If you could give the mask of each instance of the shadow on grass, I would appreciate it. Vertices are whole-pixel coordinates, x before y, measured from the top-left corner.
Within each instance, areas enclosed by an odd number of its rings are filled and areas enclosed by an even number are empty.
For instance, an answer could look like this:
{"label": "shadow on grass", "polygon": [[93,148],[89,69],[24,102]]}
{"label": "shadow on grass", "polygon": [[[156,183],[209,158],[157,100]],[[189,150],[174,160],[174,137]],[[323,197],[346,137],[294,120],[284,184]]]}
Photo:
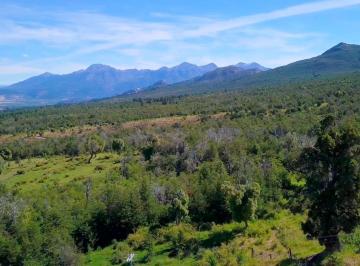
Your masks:
{"label": "shadow on grass", "polygon": [[167,248],[165,248],[160,250],[156,252],[155,251],[155,255],[156,255],[159,256],[157,255],[162,255],[166,253],[169,253],[174,249],[170,247]]}
{"label": "shadow on grass", "polygon": [[306,265],[305,263],[304,265],[305,261],[306,260],[297,259],[293,259],[287,258],[289,259],[286,259],[282,261],[277,265],[280,266],[293,266]]}
{"label": "shadow on grass", "polygon": [[321,263],[330,253],[323,251],[323,252],[310,256],[306,258],[300,259],[294,259],[296,258],[291,259],[289,258],[282,261],[277,265],[280,266],[316,266],[321,265]]}
{"label": "shadow on grass", "polygon": [[233,230],[227,230],[211,232],[208,238],[200,242],[200,246],[204,248],[210,248],[219,246],[223,243],[227,243],[232,240],[239,234],[243,232],[244,232],[245,228],[237,228]]}

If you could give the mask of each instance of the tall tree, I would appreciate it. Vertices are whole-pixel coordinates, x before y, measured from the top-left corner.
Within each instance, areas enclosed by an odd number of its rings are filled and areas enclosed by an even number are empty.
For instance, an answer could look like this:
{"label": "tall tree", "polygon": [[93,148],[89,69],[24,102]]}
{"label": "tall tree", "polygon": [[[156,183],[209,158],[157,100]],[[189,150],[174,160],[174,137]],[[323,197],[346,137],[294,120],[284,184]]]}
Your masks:
{"label": "tall tree", "polygon": [[320,243],[325,245],[327,251],[332,251],[340,249],[340,244],[338,236],[339,232],[343,231],[347,233],[351,232],[360,222],[360,175],[359,171],[360,165],[360,136],[359,131],[350,125],[339,127],[335,126],[335,119],[332,117],[326,117],[321,123],[316,144],[312,147],[303,149],[300,162],[302,172],[306,174],[307,180],[307,190],[310,201],[310,207],[307,220],[303,225],[303,229],[309,236],[318,238]]}
{"label": "tall tree", "polygon": [[247,228],[248,222],[254,218],[257,207],[257,203],[260,193],[260,188],[259,184],[255,183],[248,185],[241,185],[235,186],[231,183],[227,181],[222,186],[223,191],[226,196],[227,204],[232,214],[233,219],[239,222],[244,222]]}
{"label": "tall tree", "polygon": [[179,190],[176,194],[173,200],[172,205],[172,210],[174,214],[176,222],[176,224],[178,224],[188,218],[189,210],[188,211],[189,198],[187,194],[182,190]]}
{"label": "tall tree", "polygon": [[88,161],[89,164],[93,158],[96,157],[96,154],[101,152],[103,151],[105,146],[105,142],[99,135],[95,134],[88,136],[87,140],[86,141],[86,149],[90,154]]}

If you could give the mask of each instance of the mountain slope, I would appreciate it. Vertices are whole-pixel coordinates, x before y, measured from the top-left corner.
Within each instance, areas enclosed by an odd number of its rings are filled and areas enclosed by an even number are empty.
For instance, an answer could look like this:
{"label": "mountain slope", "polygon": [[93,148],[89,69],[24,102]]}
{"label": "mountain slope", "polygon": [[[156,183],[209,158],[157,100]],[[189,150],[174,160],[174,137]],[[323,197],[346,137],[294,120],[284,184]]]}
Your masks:
{"label": "mountain slope", "polygon": [[[341,74],[360,71],[360,45],[356,45],[340,43],[320,55],[316,57],[292,63],[288,65],[265,71],[250,71],[250,73],[236,71],[232,66],[224,69],[217,69],[211,72],[206,73],[201,77],[188,81],[182,82],[164,87],[149,92],[143,91],[137,94],[136,97],[157,97],[165,95],[173,95],[197,93],[229,89],[242,89],[267,86],[273,86],[281,84],[315,79],[319,79]],[[210,82],[203,82],[210,77],[214,77]]]}
{"label": "mountain slope", "polygon": [[183,63],[179,65],[171,68],[163,67],[157,70],[139,70],[135,69],[119,70],[109,66],[99,64],[91,65],[86,69],[63,75],[58,75],[47,73],[34,77],[1,89],[0,94],[7,97],[12,97],[16,96],[26,99],[33,99],[46,102],[76,101],[113,96],[129,90],[145,87],[161,80],[169,84],[187,80],[211,71],[218,67],[214,64],[210,64],[203,66],[199,66],[188,63]]}
{"label": "mountain slope", "polygon": [[269,70],[269,68],[264,67],[256,63],[244,64],[246,63],[240,63],[238,64],[219,68],[215,69],[195,78],[174,84],[169,84],[163,83],[159,84],[154,84],[141,90],[134,90],[131,92],[127,92],[119,97],[125,98],[132,97],[158,97],[170,95],[188,94],[204,92],[210,90],[216,90],[217,87],[225,82],[230,82],[236,78],[249,78],[253,75],[261,72]]}

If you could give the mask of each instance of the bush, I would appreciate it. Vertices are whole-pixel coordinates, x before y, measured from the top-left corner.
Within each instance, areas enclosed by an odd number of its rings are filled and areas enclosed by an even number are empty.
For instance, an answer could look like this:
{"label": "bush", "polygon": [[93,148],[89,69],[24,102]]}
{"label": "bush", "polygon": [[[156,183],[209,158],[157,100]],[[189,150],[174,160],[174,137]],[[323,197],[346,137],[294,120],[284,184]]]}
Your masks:
{"label": "bush", "polygon": [[199,227],[199,231],[210,231],[212,228],[214,224],[215,223],[206,222],[204,223],[202,223]]}
{"label": "bush", "polygon": [[23,170],[17,170],[16,174],[19,175],[21,175],[25,174],[25,171]]}
{"label": "bush", "polygon": [[336,254],[333,254],[327,257],[321,262],[321,266],[339,266],[344,265],[341,260]]}
{"label": "bush", "polygon": [[342,233],[340,235],[340,240],[342,245],[354,248],[356,252],[360,253],[360,227],[350,234],[346,234]]}
{"label": "bush", "polygon": [[123,264],[131,253],[132,253],[132,250],[127,243],[121,242],[120,242],[115,245],[111,260],[112,264]]}
{"label": "bush", "polygon": [[269,233],[270,230],[269,225],[266,221],[257,221],[256,224],[250,224],[245,233],[248,237],[259,238]]}
{"label": "bush", "polygon": [[242,265],[246,265],[246,257],[243,252],[243,251],[238,248],[237,246],[231,245],[224,245],[223,243],[223,245],[214,251],[206,250],[202,255],[198,265],[201,266],[211,266],[224,265],[233,266]]}
{"label": "bush", "polygon": [[136,250],[145,248],[149,238],[151,238],[151,234],[149,233],[149,229],[146,227],[141,227],[134,233],[129,235],[127,240],[129,245]]}
{"label": "bush", "polygon": [[203,254],[202,253],[202,257],[198,264],[200,266],[216,266],[218,265],[218,261],[216,257],[215,253],[209,250],[205,250]]}
{"label": "bush", "polygon": [[175,225],[167,228],[162,232],[164,239],[172,244],[172,251],[169,255],[176,256],[180,255],[185,257],[193,253],[197,253],[198,249],[199,249],[199,245],[198,241],[196,237],[196,231],[191,225],[187,224],[178,224],[180,225]]}

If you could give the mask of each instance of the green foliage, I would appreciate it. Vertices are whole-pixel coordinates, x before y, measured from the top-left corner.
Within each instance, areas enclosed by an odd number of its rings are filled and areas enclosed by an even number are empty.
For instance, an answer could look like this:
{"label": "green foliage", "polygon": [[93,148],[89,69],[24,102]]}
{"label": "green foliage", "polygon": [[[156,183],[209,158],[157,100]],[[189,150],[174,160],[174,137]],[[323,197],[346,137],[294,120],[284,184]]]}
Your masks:
{"label": "green foliage", "polygon": [[117,138],[118,139],[113,139],[112,142],[111,147],[112,145],[112,150],[117,152],[119,153],[125,150],[125,143],[123,139]]}
{"label": "green foliage", "polygon": [[132,252],[132,250],[127,244],[123,242],[118,242],[114,247],[114,249],[111,260],[112,264],[125,264],[126,261],[128,257]]}
{"label": "green foliage", "polygon": [[207,250],[202,254],[202,257],[198,265],[201,266],[209,266],[226,265],[233,266],[242,265],[246,265],[246,259],[243,253],[243,251],[239,250],[235,250],[224,245],[223,245],[215,251],[211,251]]}
{"label": "green foliage", "polygon": [[[7,265],[69,265],[73,265],[79,263],[79,257],[70,235],[70,227],[67,220],[67,214],[63,212],[55,205],[51,202],[47,204],[47,208],[44,208],[44,203],[40,201],[38,202],[26,202],[9,195],[0,196],[0,264]],[[42,247],[47,246],[46,252]]]}
{"label": "green foliage", "polygon": [[[0,112],[0,135],[1,149],[8,149],[13,154],[9,160],[0,155],[0,164],[6,165],[0,175],[0,183],[4,183],[9,191],[0,190],[0,208],[7,207],[0,218],[0,265],[73,265],[77,263],[81,253],[89,253],[89,265],[108,265],[112,255],[111,243],[115,240],[131,246],[119,248],[121,261],[132,248],[136,254],[136,263],[155,265],[193,265],[200,260],[212,264],[284,265],[289,246],[297,258],[305,258],[323,250],[316,241],[310,241],[302,234],[300,223],[307,218],[304,214],[310,206],[310,220],[317,193],[305,192],[323,192],[312,185],[323,180],[317,176],[326,176],[326,156],[336,163],[340,178],[334,187],[343,189],[320,200],[328,211],[332,205],[337,210],[352,210],[343,215],[343,211],[334,213],[341,221],[340,240],[345,250],[336,255],[342,261],[350,258],[356,262],[357,231],[347,235],[349,222],[354,210],[346,204],[355,193],[357,172],[357,146],[345,149],[350,142],[352,133],[341,128],[350,121],[353,128],[360,128],[359,92],[360,80],[357,74],[341,78],[253,91],[242,91],[164,99],[150,99],[120,103],[115,101],[110,103],[92,102],[85,105],[71,105]],[[303,150],[310,150],[320,144],[322,157],[305,164],[302,172],[296,172],[298,158]],[[320,119],[328,114],[336,114],[339,128],[332,131],[332,120],[319,124]],[[232,219],[249,222],[248,229],[238,223],[226,224]],[[328,156],[330,150],[340,152],[341,156]],[[93,165],[87,164],[88,154],[92,155]],[[289,209],[302,215],[293,215],[282,210]],[[250,258],[251,248],[255,248],[255,258]],[[146,119],[162,117],[159,121]]]}
{"label": "green foliage", "polygon": [[6,163],[4,159],[2,158],[0,158],[0,174],[3,174],[1,173],[5,170],[6,166]]}
{"label": "green foliage", "polygon": [[360,227],[358,227],[350,234],[340,233],[339,238],[340,236],[340,241],[343,246],[349,247],[353,249],[358,253],[360,252]]}
{"label": "green foliage", "polygon": [[96,157],[96,154],[101,152],[103,151],[105,147],[105,143],[101,136],[96,134],[92,134],[94,135],[89,135],[86,140],[85,148],[90,155],[90,159],[89,157],[88,162],[89,164],[94,156]]}
{"label": "green foliage", "polygon": [[227,204],[232,214],[233,219],[239,222],[244,221],[247,227],[249,220],[255,219],[255,214],[257,207],[257,202],[260,195],[260,188],[259,184],[255,183],[246,186],[244,185],[240,185],[236,187],[229,182],[225,182],[222,187],[223,192],[226,196]]}
{"label": "green foliage", "polygon": [[199,246],[198,241],[196,237],[196,231],[191,225],[187,224],[180,224],[169,227],[166,230],[162,232],[163,237],[168,241],[171,242],[171,248],[172,250],[171,255],[176,256],[188,256],[192,253],[197,253]]}
{"label": "green foliage", "polygon": [[173,200],[172,205],[171,211],[174,213],[176,224],[178,224],[188,219],[189,209],[188,211],[189,198],[186,193],[182,190],[179,190],[176,194]]}
{"label": "green foliage", "polygon": [[226,206],[226,202],[225,195],[221,188],[223,182],[230,179],[221,160],[215,160],[215,161],[203,163],[199,168],[197,182],[193,184],[193,196],[189,206],[190,210],[190,214],[192,214],[192,219],[198,222],[224,222],[230,219],[231,215]]}
{"label": "green foliage", "polygon": [[2,157],[2,159],[7,160],[11,160],[12,158],[12,153],[10,149],[6,148],[2,149],[0,151],[0,157]]}
{"label": "green foliage", "polygon": [[303,170],[307,175],[307,190],[310,197],[311,204],[307,220],[303,227],[304,231],[313,237],[317,237],[329,250],[338,249],[339,245],[338,235],[341,230],[350,233],[360,222],[360,174],[359,170],[360,160],[360,151],[359,147],[360,141],[360,134],[353,126],[336,127],[334,117],[326,117],[321,123],[321,127],[318,133],[318,139],[314,147],[306,148],[302,155],[302,162]]}
{"label": "green foliage", "polygon": [[146,246],[149,238],[151,238],[151,235],[148,227],[141,227],[134,233],[129,235],[127,239],[128,242],[131,247],[136,250],[139,249],[144,249]]}

